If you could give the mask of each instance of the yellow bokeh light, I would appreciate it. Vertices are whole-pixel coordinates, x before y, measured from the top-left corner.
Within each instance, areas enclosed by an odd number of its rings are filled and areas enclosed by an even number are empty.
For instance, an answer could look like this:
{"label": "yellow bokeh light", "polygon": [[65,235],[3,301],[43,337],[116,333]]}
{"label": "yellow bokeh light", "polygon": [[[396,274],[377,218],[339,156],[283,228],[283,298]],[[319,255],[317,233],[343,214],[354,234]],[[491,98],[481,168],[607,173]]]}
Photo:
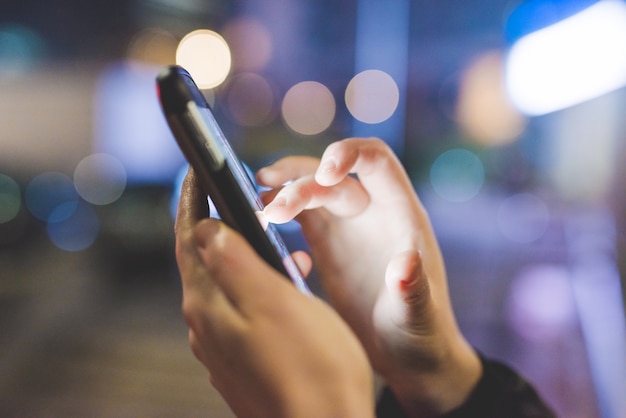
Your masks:
{"label": "yellow bokeh light", "polygon": [[461,129],[469,139],[482,145],[496,146],[511,143],[522,133],[527,121],[514,107],[508,97],[505,86],[503,56],[499,51],[490,51],[478,57],[467,69],[462,76],[456,112],[457,120]]}
{"label": "yellow bokeh light", "polygon": [[380,70],[366,70],[354,76],[347,86],[345,94],[346,105],[351,114],[357,119],[362,122],[371,124],[380,123],[391,117],[397,108],[399,101],[399,89],[396,83],[390,75]]}
{"label": "yellow bokeh light", "polygon": [[201,89],[208,89],[216,87],[223,83],[230,71],[231,67],[231,57],[230,48],[222,36],[212,30],[200,29],[192,32],[186,35],[179,43],[176,53],[176,63],[186,69],[191,75]]}
{"label": "yellow bokeh light", "polygon": [[286,94],[282,103],[282,115],[286,125],[296,132],[305,135],[313,135],[321,133],[330,126],[335,116],[336,110],[336,105],[334,97],[328,88],[324,85],[318,82],[312,81],[306,81],[294,85]]}

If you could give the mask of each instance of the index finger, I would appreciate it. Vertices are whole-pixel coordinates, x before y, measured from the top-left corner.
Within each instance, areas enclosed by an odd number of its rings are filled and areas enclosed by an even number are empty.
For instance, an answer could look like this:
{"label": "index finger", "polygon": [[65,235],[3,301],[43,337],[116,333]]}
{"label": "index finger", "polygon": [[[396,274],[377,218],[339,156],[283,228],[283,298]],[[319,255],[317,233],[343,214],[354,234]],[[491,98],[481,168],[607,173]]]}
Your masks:
{"label": "index finger", "polygon": [[401,197],[405,199],[414,195],[413,186],[403,166],[389,146],[379,138],[349,138],[331,144],[325,151],[321,159],[319,167],[315,175],[315,181],[324,186],[331,186],[340,182],[350,173],[357,175],[359,180],[373,199],[385,200],[389,199],[393,201]]}
{"label": "index finger", "polygon": [[259,306],[271,305],[275,304],[275,296],[285,291],[298,293],[295,286],[263,260],[240,234],[220,222],[211,220],[199,223],[196,233],[196,240],[199,256],[212,280],[219,288],[221,292],[229,302],[241,315],[253,317]]}

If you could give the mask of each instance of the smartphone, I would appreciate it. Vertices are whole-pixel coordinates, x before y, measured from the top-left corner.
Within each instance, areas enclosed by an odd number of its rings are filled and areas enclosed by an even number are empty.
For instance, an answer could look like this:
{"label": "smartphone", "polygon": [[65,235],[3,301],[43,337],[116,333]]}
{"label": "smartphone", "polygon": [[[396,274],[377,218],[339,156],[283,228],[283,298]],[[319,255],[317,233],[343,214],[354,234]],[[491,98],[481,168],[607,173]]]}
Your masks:
{"label": "smartphone", "polygon": [[218,124],[204,96],[188,72],[180,66],[169,66],[157,76],[157,90],[162,110],[175,139],[183,154],[196,173],[201,186],[214,204],[222,221],[240,233],[266,262],[293,282],[298,289],[306,293],[311,293],[275,226],[262,221],[263,206],[254,183],[241,162],[233,150]]}

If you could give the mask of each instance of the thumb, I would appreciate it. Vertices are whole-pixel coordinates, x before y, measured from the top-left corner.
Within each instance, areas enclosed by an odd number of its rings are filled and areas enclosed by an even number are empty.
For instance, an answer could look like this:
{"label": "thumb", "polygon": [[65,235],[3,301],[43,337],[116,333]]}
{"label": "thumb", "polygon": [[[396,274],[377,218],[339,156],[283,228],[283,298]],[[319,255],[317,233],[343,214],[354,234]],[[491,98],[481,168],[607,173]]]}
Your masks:
{"label": "thumb", "polygon": [[426,315],[430,306],[431,296],[428,278],[424,270],[422,257],[420,252],[416,250],[408,250],[398,254],[392,258],[387,267],[385,278],[393,322],[405,329],[418,331],[427,320]]}
{"label": "thumb", "polygon": [[196,225],[196,241],[198,253],[211,279],[231,302],[237,305],[241,302],[255,299],[258,295],[280,287],[284,283],[288,283],[281,275],[264,261],[241,235],[223,223],[214,219],[205,219]]}

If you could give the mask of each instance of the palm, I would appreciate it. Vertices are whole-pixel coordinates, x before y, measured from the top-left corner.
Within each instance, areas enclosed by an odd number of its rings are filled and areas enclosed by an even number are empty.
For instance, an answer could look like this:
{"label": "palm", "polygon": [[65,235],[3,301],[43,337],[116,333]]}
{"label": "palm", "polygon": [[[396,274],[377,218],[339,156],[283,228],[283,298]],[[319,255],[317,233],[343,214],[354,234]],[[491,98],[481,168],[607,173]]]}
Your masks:
{"label": "palm", "polygon": [[[439,251],[433,240],[429,239],[431,234],[429,225],[415,215],[415,210],[405,210],[408,202],[398,205],[374,201],[362,214],[352,219],[329,218],[329,227],[333,229],[332,239],[326,234],[319,234],[317,229],[308,229],[304,223],[304,231],[310,242],[313,257],[317,264],[323,286],[332,304],[353,328],[365,346],[376,368],[386,367],[379,363],[387,357],[381,352],[380,335],[381,330],[376,327],[374,320],[374,311],[377,303],[385,291],[385,273],[390,260],[396,255],[410,249],[419,249],[434,256],[426,258],[434,262],[426,267],[431,273],[430,278],[442,277],[443,268],[439,263]],[[357,299],[353,295],[360,295]]]}
{"label": "palm", "polygon": [[[380,369],[389,367],[387,356],[381,349],[380,338],[381,330],[375,325],[374,312],[376,305],[384,291],[385,272],[390,261],[395,255],[407,250],[420,250],[425,257],[425,268],[432,283],[430,287],[445,288],[445,274],[438,247],[426,215],[414,192],[411,184],[399,163],[387,148],[377,143],[367,143],[367,147],[376,146],[376,152],[384,152],[384,158],[372,165],[367,162],[359,164],[359,158],[372,158],[371,154],[360,156],[346,169],[358,173],[360,183],[343,173],[328,187],[321,186],[314,181],[312,173],[319,165],[319,160],[287,159],[281,165],[281,170],[291,175],[289,180],[299,179],[287,188],[292,194],[284,214],[286,219],[297,215],[311,248],[314,261],[317,266],[324,289],[331,303],[357,334],[365,347],[375,368]],[[285,183],[286,178],[281,177],[279,184]],[[437,293],[447,297],[446,291]]]}

